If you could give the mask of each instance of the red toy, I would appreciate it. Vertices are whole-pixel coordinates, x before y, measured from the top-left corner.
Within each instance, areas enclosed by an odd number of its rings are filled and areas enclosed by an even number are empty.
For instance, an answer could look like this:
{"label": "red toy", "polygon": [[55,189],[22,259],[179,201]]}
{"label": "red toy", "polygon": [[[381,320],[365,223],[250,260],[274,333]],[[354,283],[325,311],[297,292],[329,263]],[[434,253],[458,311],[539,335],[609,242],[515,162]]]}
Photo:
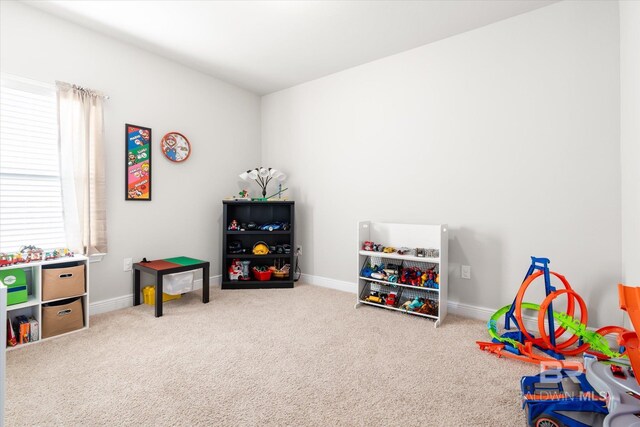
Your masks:
{"label": "red toy", "polygon": [[12,257],[9,255],[3,253],[1,254],[0,255],[0,267],[1,267],[14,264],[14,262],[13,257]]}
{"label": "red toy", "polygon": [[397,302],[397,295],[394,293],[390,293],[387,298],[386,301],[386,305],[392,306],[396,307],[395,306]]}
{"label": "red toy", "polygon": [[409,267],[403,269],[399,280],[399,283],[405,284],[418,287],[421,286],[421,280],[422,272],[419,268],[415,267]]}
{"label": "red toy", "polygon": [[244,280],[243,276],[243,272],[242,265],[239,259],[234,259],[229,267],[229,279],[232,280]]}
{"label": "red toy", "polygon": [[365,241],[362,246],[362,250],[367,251],[373,251],[373,249],[374,243],[371,241]]}

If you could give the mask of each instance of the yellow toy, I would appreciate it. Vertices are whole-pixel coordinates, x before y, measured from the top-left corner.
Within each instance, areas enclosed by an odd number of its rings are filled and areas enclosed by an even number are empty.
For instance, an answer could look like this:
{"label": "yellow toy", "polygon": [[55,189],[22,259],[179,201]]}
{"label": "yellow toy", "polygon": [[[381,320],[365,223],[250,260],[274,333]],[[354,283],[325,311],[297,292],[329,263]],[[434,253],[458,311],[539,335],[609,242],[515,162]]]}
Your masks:
{"label": "yellow toy", "polygon": [[[151,285],[145,287],[142,289],[143,297],[143,301],[145,304],[155,306],[155,287]],[[163,302],[165,302],[181,298],[181,294],[176,295],[172,295],[163,293]]]}
{"label": "yellow toy", "polygon": [[386,294],[384,294],[380,295],[378,292],[372,291],[369,296],[367,296],[364,300],[364,301],[369,302],[371,302],[379,304],[384,304],[385,302]]}
{"label": "yellow toy", "polygon": [[265,255],[269,253],[269,248],[265,242],[259,241],[253,247],[253,251],[252,251],[254,255]]}

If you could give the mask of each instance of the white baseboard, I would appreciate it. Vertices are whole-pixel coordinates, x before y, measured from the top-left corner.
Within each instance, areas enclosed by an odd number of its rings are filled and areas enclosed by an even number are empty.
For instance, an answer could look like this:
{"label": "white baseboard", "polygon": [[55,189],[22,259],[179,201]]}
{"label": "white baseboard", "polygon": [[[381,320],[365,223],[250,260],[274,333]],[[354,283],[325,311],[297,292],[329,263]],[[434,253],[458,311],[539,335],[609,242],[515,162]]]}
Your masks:
{"label": "white baseboard", "polygon": [[305,274],[301,274],[300,282],[301,281],[309,284],[355,294],[357,293],[357,285],[353,283],[319,276]]}
{"label": "white baseboard", "polygon": [[[90,316],[117,310],[133,306],[133,294],[126,295],[105,300],[94,302],[89,304],[89,314]],[[210,288],[215,287],[220,287],[221,281],[221,275],[216,275],[214,276],[210,276]],[[194,281],[194,290],[202,289],[203,279],[198,279]]]}
{"label": "white baseboard", "polygon": [[474,319],[483,320],[488,320],[496,310],[491,309],[483,307],[475,306],[458,302],[448,301],[447,303],[448,313]]}
{"label": "white baseboard", "polygon": [[[484,307],[475,306],[458,302],[448,301],[447,305],[448,307],[448,313],[463,317],[486,321],[488,322],[491,317],[497,310]],[[524,315],[522,316],[524,324],[527,330],[536,331],[538,327],[537,321],[537,317]],[[504,318],[501,318],[498,323],[500,327],[504,327]],[[512,321],[512,327],[516,326]]]}
{"label": "white baseboard", "polygon": [[[213,287],[220,287],[221,285],[222,275],[217,275],[213,276],[210,276],[209,282],[210,288]],[[194,290],[202,289],[203,280],[201,279],[198,279],[194,280]]]}
{"label": "white baseboard", "polygon": [[92,316],[98,314],[104,313],[129,307],[133,306],[133,294],[126,295],[104,300],[95,302],[89,304],[89,315]]}

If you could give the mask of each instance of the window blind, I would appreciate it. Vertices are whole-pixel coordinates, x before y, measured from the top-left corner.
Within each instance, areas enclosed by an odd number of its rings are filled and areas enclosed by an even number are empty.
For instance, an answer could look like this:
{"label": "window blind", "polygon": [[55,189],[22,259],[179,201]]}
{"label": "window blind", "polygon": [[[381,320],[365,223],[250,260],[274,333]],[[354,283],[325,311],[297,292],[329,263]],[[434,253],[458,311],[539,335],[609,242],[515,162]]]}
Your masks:
{"label": "window blind", "polygon": [[62,200],[58,139],[56,94],[54,86],[22,79],[11,76],[1,75],[0,80],[0,252],[15,252],[23,245],[33,245],[47,250],[66,246]]}

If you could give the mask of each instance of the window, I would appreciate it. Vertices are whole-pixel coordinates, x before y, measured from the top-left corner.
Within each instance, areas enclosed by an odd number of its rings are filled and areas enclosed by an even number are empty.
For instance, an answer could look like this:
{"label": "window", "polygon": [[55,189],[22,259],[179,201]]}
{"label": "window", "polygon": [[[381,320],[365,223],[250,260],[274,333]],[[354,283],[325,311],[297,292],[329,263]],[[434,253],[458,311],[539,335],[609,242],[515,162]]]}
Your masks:
{"label": "window", "polygon": [[14,252],[19,250],[21,245],[34,245],[47,250],[67,246],[64,225],[58,140],[57,106],[55,86],[3,75],[0,81],[0,252]]}

